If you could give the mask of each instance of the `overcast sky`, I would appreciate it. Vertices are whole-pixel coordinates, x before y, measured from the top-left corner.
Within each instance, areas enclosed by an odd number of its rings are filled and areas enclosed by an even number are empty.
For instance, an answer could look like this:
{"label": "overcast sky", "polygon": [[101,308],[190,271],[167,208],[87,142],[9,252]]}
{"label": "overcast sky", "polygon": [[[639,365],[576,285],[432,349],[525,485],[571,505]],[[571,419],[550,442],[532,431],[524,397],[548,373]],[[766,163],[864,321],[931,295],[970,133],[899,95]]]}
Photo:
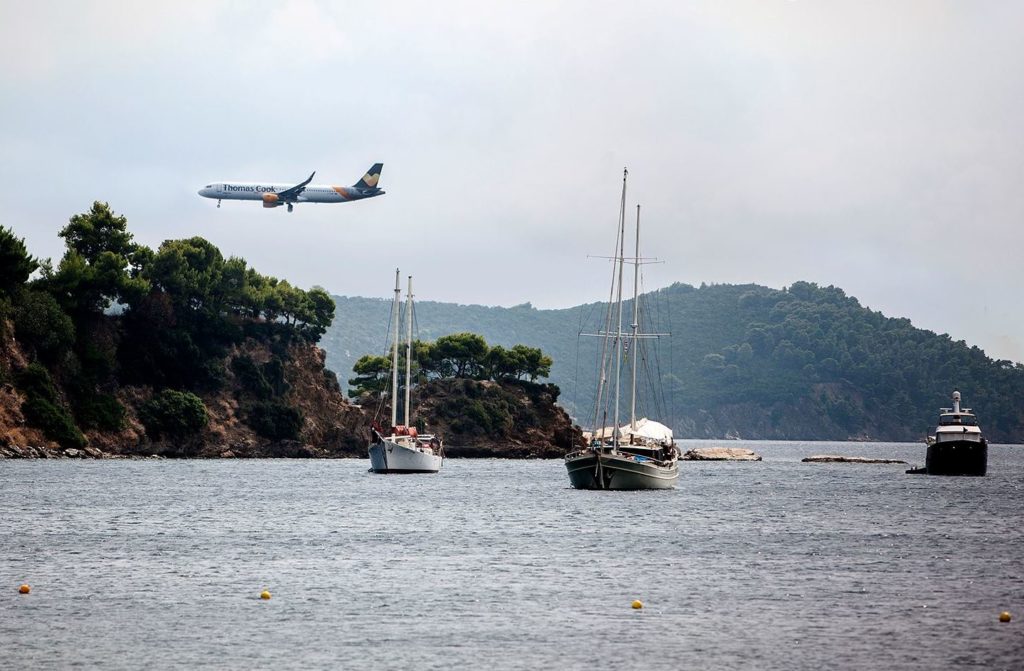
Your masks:
{"label": "overcast sky", "polygon": [[[396,265],[414,276],[421,300],[563,308],[605,296],[607,266],[586,256],[612,253],[622,168],[630,167],[629,204],[643,204],[644,248],[667,263],[646,268],[648,289],[680,282],[759,283],[778,288],[800,279],[839,286],[872,308],[979,346],[995,357],[1024,362],[1024,38],[1024,3],[984,0],[901,2],[752,0],[748,2],[349,2],[0,2],[0,175],[6,195],[0,223],[13,227],[37,256],[59,258],[63,247],[56,230],[98,198],[126,216],[137,240],[156,248],[165,239],[201,235],[265,273],[346,295],[388,296]],[[195,192],[206,183],[225,180],[299,182],[315,169],[318,183],[352,184],[375,162],[382,161],[384,197],[357,203],[265,210],[256,202],[225,202],[221,209]]]}

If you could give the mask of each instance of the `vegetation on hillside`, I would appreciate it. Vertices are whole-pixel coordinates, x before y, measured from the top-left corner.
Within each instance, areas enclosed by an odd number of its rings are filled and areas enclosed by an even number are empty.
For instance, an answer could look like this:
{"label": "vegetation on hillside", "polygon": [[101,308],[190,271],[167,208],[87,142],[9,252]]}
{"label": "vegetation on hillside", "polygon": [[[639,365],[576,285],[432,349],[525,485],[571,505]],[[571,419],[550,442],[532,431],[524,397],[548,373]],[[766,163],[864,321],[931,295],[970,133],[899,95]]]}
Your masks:
{"label": "vegetation on hillside", "polygon": [[155,395],[141,406],[139,416],[151,438],[187,439],[207,426],[207,411],[198,394],[222,389],[227,375],[226,354],[249,338],[268,344],[274,354],[268,363],[234,362],[232,367],[254,401],[248,416],[256,432],[276,438],[294,438],[302,417],[283,402],[283,356],[290,343],[316,342],[332,322],[336,304],[322,288],[303,291],[282,280],[258,273],[239,257],[225,258],[215,245],[200,237],[165,241],[155,250],[135,242],[124,217],[114,213],[106,203],[95,202],[89,211],[73,216],[60,233],[67,249],[57,265],[33,258],[15,232],[0,226],[0,330],[13,324],[13,333],[0,332],[0,342],[13,336],[32,361],[23,371],[0,371],[0,378],[11,377],[26,399],[22,409],[27,420],[65,447],[81,447],[85,441],[81,430],[117,431],[125,424],[125,409],[114,393],[124,384],[154,389]]}
{"label": "vegetation on hillside", "polygon": [[[553,362],[541,349],[520,344],[510,346],[490,345],[478,334],[462,332],[439,337],[434,341],[415,340],[412,344],[411,372],[415,385],[415,423],[418,429],[439,432],[459,456],[548,457],[562,455],[580,441],[581,436],[564,411],[556,405],[561,390],[555,385],[536,382],[548,376]],[[391,356],[365,355],[355,361],[349,394],[364,403],[376,402],[378,414],[386,412],[390,399],[383,394],[391,385]],[[406,349],[399,347],[399,368],[404,372]],[[402,392],[400,388],[397,403],[402,404]]]}
{"label": "vegetation on hillside", "polygon": [[[655,319],[651,329],[671,332],[672,337],[651,343],[643,363],[656,380],[654,385],[641,385],[640,406],[645,414],[655,407],[654,387],[665,391],[665,420],[682,436],[726,436],[790,439],[842,439],[858,436],[896,440],[917,440],[934,425],[939,406],[948,406],[951,392],[958,387],[968,405],[975,408],[986,433],[995,441],[1024,442],[1024,365],[988,358],[982,350],[869,309],[837,288],[799,282],[780,290],[754,285],[675,285],[642,296],[642,306]],[[417,315],[420,333],[433,337],[471,329],[491,342],[507,347],[516,341],[541,349],[553,359],[549,378],[564,390],[560,401],[577,420],[586,423],[593,412],[598,339],[577,337],[578,332],[594,332],[603,313],[600,305],[590,304],[563,310],[537,310],[528,305],[504,308],[420,302]],[[323,337],[329,365],[339,370],[352,368],[345,351],[365,351],[373,336],[386,330],[389,304],[384,300],[336,297],[339,307],[352,317],[332,327]]]}

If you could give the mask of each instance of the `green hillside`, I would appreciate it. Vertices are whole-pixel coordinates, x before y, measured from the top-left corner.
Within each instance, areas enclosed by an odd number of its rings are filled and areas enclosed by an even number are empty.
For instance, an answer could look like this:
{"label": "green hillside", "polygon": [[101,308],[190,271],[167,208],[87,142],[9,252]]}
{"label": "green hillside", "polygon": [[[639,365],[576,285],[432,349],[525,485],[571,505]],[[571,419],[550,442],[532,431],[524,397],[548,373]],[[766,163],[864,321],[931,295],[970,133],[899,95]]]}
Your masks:
{"label": "green hillside", "polygon": [[[671,332],[671,338],[644,341],[641,380],[660,380],[662,384],[640,383],[639,412],[673,425],[678,437],[725,437],[783,439],[840,439],[919,440],[934,426],[938,407],[947,405],[953,388],[961,389],[966,405],[975,409],[990,441],[1024,443],[1024,365],[989,358],[980,349],[865,308],[838,288],[798,282],[783,291],[755,285],[671,286],[641,297],[645,330]],[[528,305],[505,308],[425,302],[417,304],[417,331],[422,340],[462,331],[480,333],[489,343],[507,346],[520,343],[540,348],[555,359],[550,380],[562,388],[560,402],[585,429],[593,424],[599,338],[579,337],[578,332],[595,332],[604,318],[604,306],[589,304],[563,310],[537,310]],[[353,362],[364,353],[384,353],[390,302],[382,299],[336,297],[338,317],[321,340],[329,365],[343,381],[350,376]],[[632,309],[627,302],[625,324]]]}

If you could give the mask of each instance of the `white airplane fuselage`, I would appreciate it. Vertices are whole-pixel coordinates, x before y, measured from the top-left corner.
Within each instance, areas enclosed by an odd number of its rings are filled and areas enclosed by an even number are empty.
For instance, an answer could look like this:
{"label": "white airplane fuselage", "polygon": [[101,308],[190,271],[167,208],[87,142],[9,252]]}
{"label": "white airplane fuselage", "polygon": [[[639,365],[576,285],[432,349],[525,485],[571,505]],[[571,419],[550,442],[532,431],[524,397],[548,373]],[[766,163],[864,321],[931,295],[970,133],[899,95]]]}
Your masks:
{"label": "white airplane fuselage", "polygon": [[[288,184],[246,183],[227,182],[208,185],[197,192],[203,197],[220,200],[248,200],[276,202],[274,196],[295,185]],[[358,187],[351,187],[327,185],[308,185],[294,200],[298,202],[321,203],[333,203],[346,202],[381,195],[386,192],[378,189],[362,189]]]}
{"label": "white airplane fuselage", "polygon": [[377,187],[382,167],[381,162],[373,165],[361,179],[351,186],[321,185],[310,184],[315,173],[303,182],[295,184],[235,182],[223,182],[207,184],[197,192],[202,197],[218,200],[218,208],[222,200],[241,200],[262,201],[264,208],[274,208],[285,204],[290,212],[295,203],[341,203],[383,195],[385,191]]}

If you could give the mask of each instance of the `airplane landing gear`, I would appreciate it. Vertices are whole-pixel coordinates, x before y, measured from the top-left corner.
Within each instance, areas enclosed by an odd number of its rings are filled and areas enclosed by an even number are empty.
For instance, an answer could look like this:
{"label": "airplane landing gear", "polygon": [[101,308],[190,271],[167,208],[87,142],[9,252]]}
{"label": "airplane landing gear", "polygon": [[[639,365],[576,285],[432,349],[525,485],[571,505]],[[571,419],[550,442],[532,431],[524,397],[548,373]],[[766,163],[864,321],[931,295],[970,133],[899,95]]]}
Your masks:
{"label": "airplane landing gear", "polygon": [[222,200],[218,199],[217,204],[217,208],[220,208],[221,206],[221,201]]}
{"label": "airplane landing gear", "polygon": [[291,203],[287,203],[287,210],[288,212],[292,212],[293,210],[293,204]]}

